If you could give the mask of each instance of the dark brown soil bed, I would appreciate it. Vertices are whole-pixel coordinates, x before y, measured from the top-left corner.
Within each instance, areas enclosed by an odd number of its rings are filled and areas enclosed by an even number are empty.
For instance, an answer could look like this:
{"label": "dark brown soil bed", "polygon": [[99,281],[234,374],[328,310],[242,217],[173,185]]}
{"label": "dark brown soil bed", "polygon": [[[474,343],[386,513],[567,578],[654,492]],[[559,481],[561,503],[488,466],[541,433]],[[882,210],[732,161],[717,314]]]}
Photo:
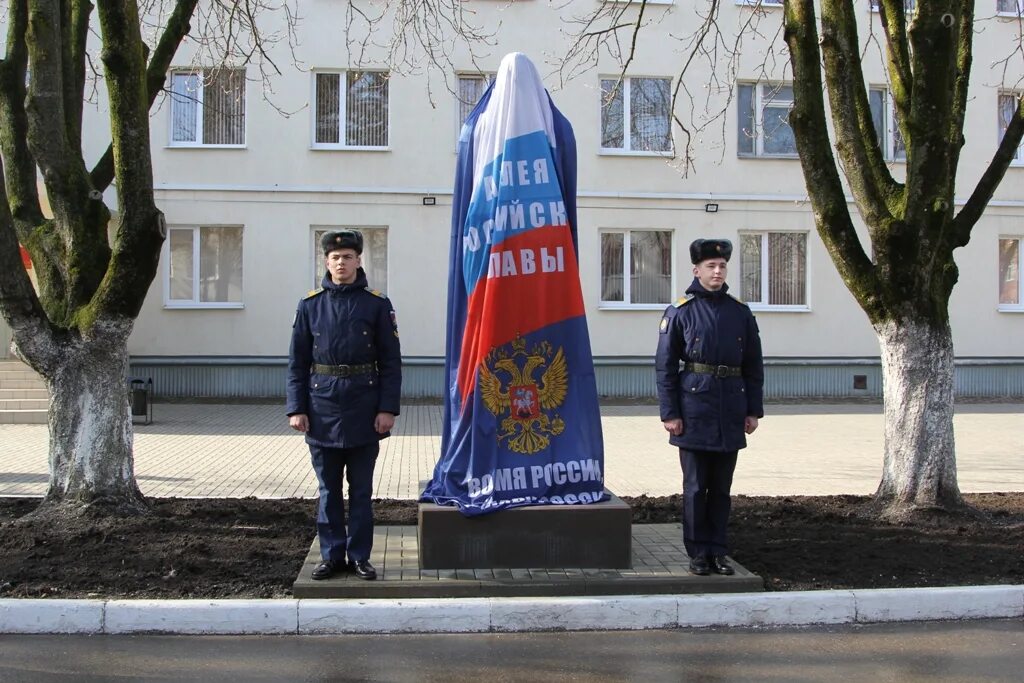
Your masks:
{"label": "dark brown soil bed", "polygon": [[[214,598],[287,597],[313,537],[314,500],[206,499],[151,499],[152,515],[126,519],[82,519],[56,524],[20,520],[37,506],[38,499],[0,498],[0,598],[51,597]],[[964,521],[936,520],[907,524],[882,523],[859,514],[867,499],[859,496],[803,497],[735,497],[730,534],[736,560],[765,579],[769,590],[864,588],[1024,583],[1024,492],[966,495],[968,502],[986,514],[982,519]],[[668,523],[678,521],[679,497],[625,498],[633,506],[635,523]],[[415,524],[414,501],[375,501],[377,524]]]}

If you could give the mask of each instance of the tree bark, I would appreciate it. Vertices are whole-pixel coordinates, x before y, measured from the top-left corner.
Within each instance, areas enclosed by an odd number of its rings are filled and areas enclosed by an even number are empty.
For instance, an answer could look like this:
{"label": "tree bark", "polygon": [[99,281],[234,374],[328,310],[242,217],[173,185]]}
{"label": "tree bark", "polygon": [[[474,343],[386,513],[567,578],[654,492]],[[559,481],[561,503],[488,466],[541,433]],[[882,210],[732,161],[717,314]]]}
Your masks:
{"label": "tree bark", "polygon": [[885,441],[882,479],[875,495],[874,506],[883,517],[899,519],[924,511],[954,511],[965,506],[958,488],[955,456],[953,418],[954,392],[954,355],[951,329],[948,322],[933,323],[907,318],[873,324],[881,347],[885,419]]}
{"label": "tree bark", "polygon": [[128,514],[145,511],[145,502],[134,478],[133,437],[125,378],[128,368],[127,338],[132,328],[132,319],[124,318],[117,321],[97,323],[90,338],[63,345],[53,370],[44,376],[52,399],[49,414],[49,461],[50,477],[48,489],[41,512],[58,505],[66,511],[75,508],[101,506],[106,510]]}

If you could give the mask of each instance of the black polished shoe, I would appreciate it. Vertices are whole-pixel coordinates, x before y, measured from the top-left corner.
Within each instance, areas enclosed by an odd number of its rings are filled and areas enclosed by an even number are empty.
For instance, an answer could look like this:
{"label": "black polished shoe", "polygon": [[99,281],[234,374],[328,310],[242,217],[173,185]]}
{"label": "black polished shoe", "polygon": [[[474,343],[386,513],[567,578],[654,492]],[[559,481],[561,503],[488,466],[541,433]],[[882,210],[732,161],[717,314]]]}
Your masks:
{"label": "black polished shoe", "polygon": [[353,561],[349,561],[349,567],[355,574],[359,578],[365,580],[374,580],[377,576],[376,570],[368,560],[357,560]]}
{"label": "black polished shoe", "polygon": [[723,575],[733,575],[735,572],[734,568],[728,563],[724,555],[714,555],[711,560],[711,568],[716,574]]}
{"label": "black polished shoe", "polygon": [[313,570],[311,576],[312,580],[324,580],[337,573],[343,572],[346,567],[342,564],[326,560],[320,562]]}
{"label": "black polished shoe", "polygon": [[705,576],[709,575],[711,570],[706,556],[702,555],[699,555],[690,559],[688,571],[692,574],[700,576]]}

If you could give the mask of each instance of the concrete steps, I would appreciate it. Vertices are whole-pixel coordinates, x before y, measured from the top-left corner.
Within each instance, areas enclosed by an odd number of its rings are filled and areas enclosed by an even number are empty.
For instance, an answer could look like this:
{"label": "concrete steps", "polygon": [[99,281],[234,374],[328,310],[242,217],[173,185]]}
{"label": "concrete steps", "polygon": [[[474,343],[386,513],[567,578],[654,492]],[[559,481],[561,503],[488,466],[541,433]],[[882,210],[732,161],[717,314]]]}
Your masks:
{"label": "concrete steps", "polygon": [[0,361],[0,424],[46,424],[48,415],[49,398],[45,383],[32,369],[20,361]]}
{"label": "concrete steps", "polygon": [[0,424],[46,424],[48,419],[48,410],[0,410]]}

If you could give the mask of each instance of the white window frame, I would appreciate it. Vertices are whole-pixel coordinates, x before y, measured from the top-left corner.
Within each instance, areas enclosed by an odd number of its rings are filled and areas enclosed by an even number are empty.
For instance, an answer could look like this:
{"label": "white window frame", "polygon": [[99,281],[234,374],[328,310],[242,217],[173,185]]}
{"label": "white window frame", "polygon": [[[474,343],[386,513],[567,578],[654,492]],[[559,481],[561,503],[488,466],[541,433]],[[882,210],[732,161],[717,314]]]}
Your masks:
{"label": "white window frame", "polygon": [[999,243],[1004,240],[1016,240],[1018,251],[1018,261],[1017,265],[1018,269],[1017,277],[1018,281],[1018,303],[1003,303],[999,301],[999,292],[997,292],[997,310],[1000,312],[1024,313],[1024,278],[1021,277],[1022,265],[1024,265],[1024,235],[1010,235],[1000,234],[996,240],[997,254],[997,274],[998,272],[998,253]]}
{"label": "white window frame", "polygon": [[454,149],[457,154],[462,127],[465,121],[461,119],[462,103],[459,93],[461,90],[461,83],[462,79],[483,81],[484,85],[484,90],[496,79],[496,74],[492,72],[461,72],[456,75],[457,82],[456,85],[456,91],[454,99],[455,107],[455,140]]}
{"label": "white window frame", "polygon": [[[794,101],[776,97],[767,98],[764,91],[782,87],[792,88],[793,84],[789,82],[739,82],[736,87],[753,87],[752,103],[754,111],[754,138],[753,153],[742,152],[737,149],[737,156],[741,158],[793,159],[799,158],[794,139],[794,149],[792,153],[764,153],[764,110],[768,103],[779,105],[788,103],[791,111]],[[737,126],[742,123],[738,119]]]}
{"label": "white window frame", "polygon": [[311,285],[313,289],[319,288],[326,270],[323,251],[320,241],[320,236],[326,232],[342,230],[357,230],[364,235],[364,244],[361,263],[364,268],[368,258],[372,258],[373,240],[368,238],[368,232],[382,232],[385,237],[384,255],[385,263],[385,282],[375,282],[373,278],[369,278],[368,284],[371,289],[375,289],[386,294],[390,276],[391,259],[389,258],[390,246],[390,231],[387,226],[321,225],[311,225],[310,236],[312,251],[312,276]]}
{"label": "white window frame", "polygon": [[173,88],[173,78],[178,75],[197,75],[199,88],[194,97],[196,105],[196,141],[180,141],[174,140],[174,115],[176,106],[173,93],[169,95],[170,99],[168,110],[167,145],[172,148],[207,149],[243,149],[247,148],[249,118],[247,102],[248,94],[246,71],[245,67],[223,67],[224,69],[242,72],[242,80],[244,91],[241,96],[243,113],[245,117],[243,129],[243,142],[238,144],[211,144],[202,142],[204,114],[205,116],[204,97],[206,85],[206,74],[216,69],[208,68],[195,69],[191,68],[173,68],[169,70],[170,87]]}
{"label": "white window frame", "polygon": [[[244,225],[230,224],[205,224],[203,225],[176,225],[167,227],[168,233],[162,247],[162,259],[165,265],[163,269],[163,287],[164,309],[244,309],[245,276],[244,261],[246,231]],[[240,301],[235,302],[201,302],[198,297],[201,268],[201,233],[203,229],[211,230],[223,228],[242,229],[242,253],[243,263]],[[192,281],[193,285],[192,299],[171,299],[170,233],[174,230],[190,230],[194,233],[192,242],[193,250],[192,264],[193,268]]]}
{"label": "white window frame", "polygon": [[[642,311],[653,310],[662,311],[673,302],[673,294],[676,290],[677,272],[675,237],[676,231],[670,228],[640,227],[636,228],[608,228],[599,230],[598,245],[599,254],[598,273],[598,285],[599,309],[606,310],[638,310]],[[669,233],[669,243],[670,247],[669,262],[671,268],[668,301],[661,303],[631,303],[632,293],[632,284],[630,274],[631,236],[632,232],[662,232]],[[602,298],[602,280],[603,254],[600,253],[602,236],[606,234],[623,234],[623,281],[622,285],[623,297],[622,301],[609,301]]]}
{"label": "white window frame", "polygon": [[[331,150],[385,152],[391,151],[392,131],[391,127],[392,119],[391,110],[390,71],[377,69],[362,69],[359,73],[379,73],[387,75],[388,85],[386,119],[387,117],[387,144],[382,146],[352,145],[345,145],[347,117],[347,76],[351,69],[318,68],[311,71],[310,118],[310,150]],[[339,108],[338,114],[339,126],[339,143],[316,142],[317,126],[317,76],[321,74],[338,74],[340,79]]]}
{"label": "white window frame", "polygon": [[[619,87],[622,93],[623,103],[623,147],[604,147],[601,140],[598,154],[614,156],[641,156],[662,158],[674,156],[674,139],[672,133],[671,90],[672,78],[663,76],[629,76],[621,79],[617,76],[600,76],[598,86],[599,102],[598,114],[599,140],[603,137],[602,120],[604,105],[604,92],[600,82],[607,80],[619,81]],[[632,150],[633,143],[631,125],[631,89],[633,80],[657,80],[668,81],[670,91],[669,100],[667,104],[670,109],[668,118],[669,134],[669,145],[667,150]]]}
{"label": "white window frame", "polygon": [[1004,10],[999,8],[999,2],[997,0],[996,5],[996,13],[998,17],[1019,18],[1024,14],[1024,0],[1016,0],[1016,9],[1012,10]]}
{"label": "white window frame", "polygon": [[[1005,130],[1002,126],[1002,122],[1000,110],[1000,99],[1003,97],[1020,97],[1021,93],[1013,91],[999,91],[997,98],[997,130],[998,138],[996,144],[1000,145],[1005,134]],[[1011,166],[1024,166],[1024,139],[1016,150],[1015,157],[1011,160]]]}
{"label": "white window frame", "polygon": [[[760,235],[761,239],[761,301],[744,301],[752,311],[771,312],[793,312],[806,313],[811,311],[811,271],[810,232],[805,230],[785,229],[745,229],[738,232],[740,246],[744,235]],[[769,280],[768,276],[769,260],[768,235],[776,233],[793,233],[805,235],[805,304],[771,304],[764,301],[768,296]],[[730,284],[730,292],[741,298],[743,292],[742,283],[742,267],[740,263],[735,263],[738,273],[734,279],[736,290]],[[737,256],[742,260],[742,249],[734,251],[734,262]]]}
{"label": "white window frame", "polygon": [[735,0],[735,4],[740,6],[759,7],[777,7],[781,8],[784,4],[784,0]]}
{"label": "white window frame", "polygon": [[897,155],[896,146],[897,135],[901,135],[896,116],[896,109],[892,94],[888,87],[883,85],[869,86],[869,106],[870,104],[870,92],[875,91],[882,92],[883,102],[883,122],[886,128],[883,134],[883,143],[882,151],[884,159],[888,162],[906,163],[906,148],[904,143],[901,155]]}
{"label": "white window frame", "polygon": [[[912,14],[916,8],[916,0],[904,0],[905,10],[906,14]],[[879,0],[869,0],[870,8],[873,13],[880,13],[880,4]]]}

